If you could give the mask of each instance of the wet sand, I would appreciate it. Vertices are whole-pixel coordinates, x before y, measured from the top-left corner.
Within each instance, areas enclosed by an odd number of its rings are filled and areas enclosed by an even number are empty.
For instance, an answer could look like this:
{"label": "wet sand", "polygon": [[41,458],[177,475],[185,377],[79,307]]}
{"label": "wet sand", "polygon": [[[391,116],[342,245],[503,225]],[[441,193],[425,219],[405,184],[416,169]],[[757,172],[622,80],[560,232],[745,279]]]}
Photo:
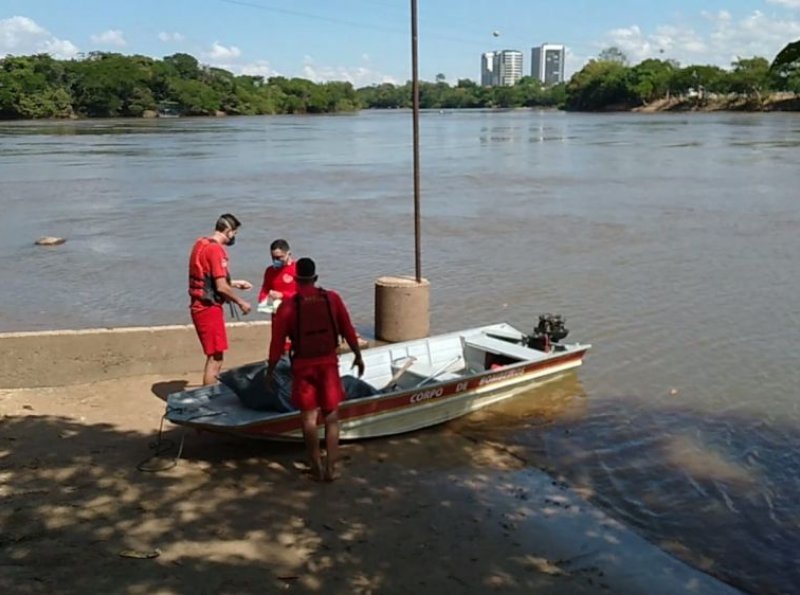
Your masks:
{"label": "wet sand", "polygon": [[[149,455],[164,405],[160,397],[186,385],[192,375],[165,380],[163,376],[145,376],[66,387],[0,390],[1,546],[0,591],[10,593],[238,593],[259,592],[348,593],[640,593],[723,593],[736,591],[668,556],[588,505],[574,492],[495,445],[463,436],[445,427],[394,438],[346,444],[341,478],[332,484],[313,483],[306,473],[301,445],[274,444],[187,431],[182,458],[174,468],[153,473],[137,470],[137,464]],[[165,427],[164,439],[179,442],[183,429]],[[165,458],[149,461],[152,467],[170,462]]]}

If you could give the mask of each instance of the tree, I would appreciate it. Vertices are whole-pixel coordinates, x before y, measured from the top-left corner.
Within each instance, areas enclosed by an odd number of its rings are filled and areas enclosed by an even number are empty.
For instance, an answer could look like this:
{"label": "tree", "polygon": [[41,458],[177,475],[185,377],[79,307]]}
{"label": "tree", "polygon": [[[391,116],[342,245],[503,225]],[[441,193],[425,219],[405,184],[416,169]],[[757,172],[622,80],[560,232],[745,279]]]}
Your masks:
{"label": "tree", "polygon": [[773,61],[771,68],[773,70],[778,70],[784,67],[797,64],[800,59],[800,40],[788,44],[780,51]]}
{"label": "tree", "polygon": [[675,69],[671,62],[654,59],[647,59],[631,69],[629,84],[631,92],[642,102],[646,103],[669,96],[670,92],[670,86]]}
{"label": "tree", "polygon": [[437,84],[444,83],[446,82],[446,76],[442,73],[438,73],[435,78],[435,80]]}
{"label": "tree", "polygon": [[759,108],[762,104],[762,94],[771,87],[771,81],[770,64],[765,58],[759,57],[745,59],[740,58],[732,63],[733,70],[730,77],[731,83],[731,90],[738,93],[746,95],[754,101]]}
{"label": "tree", "polygon": [[149,65],[138,60],[120,54],[112,53],[93,52],[87,60],[70,62],[71,87],[75,111],[86,116],[95,117],[140,116],[145,109],[155,109],[156,103],[149,86],[152,80],[152,70]]}
{"label": "tree", "polygon": [[701,86],[706,92],[715,93],[728,93],[730,89],[729,73],[717,66],[699,65],[690,65],[681,69],[673,71],[670,84],[672,92],[683,94],[688,93],[690,89],[698,90]]}
{"label": "tree", "polygon": [[178,76],[185,79],[198,78],[200,74],[200,69],[198,61],[191,55],[183,53],[178,53],[164,57],[163,62],[174,70]]}
{"label": "tree", "polygon": [[0,118],[43,118],[66,117],[72,114],[69,92],[66,89],[66,77],[62,65],[44,53],[36,56],[10,57],[0,60]]}
{"label": "tree", "polygon": [[782,49],[775,58],[770,66],[770,70],[776,82],[779,87],[792,92],[796,94],[800,93],[800,40],[788,44]]}
{"label": "tree", "polygon": [[622,65],[628,65],[628,59],[625,53],[616,46],[611,46],[601,51],[598,56],[598,61],[610,62]]}
{"label": "tree", "polygon": [[599,110],[611,108],[619,109],[627,108],[638,103],[637,99],[629,88],[629,68],[617,62],[611,61],[590,61],[584,68],[573,76],[567,86],[567,98],[566,107],[575,110]]}

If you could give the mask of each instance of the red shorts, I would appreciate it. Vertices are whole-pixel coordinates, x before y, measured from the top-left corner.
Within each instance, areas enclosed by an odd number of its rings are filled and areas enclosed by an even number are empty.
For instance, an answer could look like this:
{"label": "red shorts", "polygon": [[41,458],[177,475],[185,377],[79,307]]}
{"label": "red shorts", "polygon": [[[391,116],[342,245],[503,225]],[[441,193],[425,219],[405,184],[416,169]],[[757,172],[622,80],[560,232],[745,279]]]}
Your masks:
{"label": "red shorts", "polygon": [[210,356],[217,354],[221,354],[227,350],[228,346],[224,316],[223,305],[214,305],[201,308],[191,308],[191,316],[205,355]]}
{"label": "red shorts", "polygon": [[325,363],[306,366],[293,366],[292,372],[293,374],[291,399],[294,406],[303,411],[309,411],[319,408],[325,413],[335,410],[344,397],[344,392],[338,369],[338,363]]}

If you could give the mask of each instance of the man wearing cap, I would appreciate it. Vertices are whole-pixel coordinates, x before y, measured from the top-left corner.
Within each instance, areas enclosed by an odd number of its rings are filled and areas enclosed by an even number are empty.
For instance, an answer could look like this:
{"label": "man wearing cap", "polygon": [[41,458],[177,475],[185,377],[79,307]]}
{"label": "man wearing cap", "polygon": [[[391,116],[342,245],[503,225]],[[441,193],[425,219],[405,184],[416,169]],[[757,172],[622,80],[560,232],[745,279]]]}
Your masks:
{"label": "man wearing cap", "polygon": [[[309,258],[300,258],[296,266],[297,295],[283,302],[273,318],[272,332],[269,352],[267,382],[271,386],[273,371],[283,352],[286,338],[291,339],[292,379],[292,402],[301,411],[303,434],[314,480],[335,480],[339,438],[338,405],[345,396],[339,375],[337,349],[341,335],[355,355],[353,367],[357,367],[359,377],[363,376],[364,366],[355,330],[346,307],[337,292],[316,287],[317,274],[314,261]],[[325,437],[327,457],[326,464],[322,464],[317,425],[317,409],[322,411],[325,427]]]}
{"label": "man wearing cap", "polygon": [[203,385],[214,384],[221,370],[224,354],[228,347],[223,308],[225,301],[237,305],[245,316],[251,309],[250,304],[238,296],[233,289],[248,290],[253,287],[247,280],[231,280],[228,268],[228,256],[225,246],[233,246],[241,223],[234,215],[228,213],[220,216],[216,222],[214,234],[196,239],[189,258],[189,279],[190,313],[206,358],[203,376]]}

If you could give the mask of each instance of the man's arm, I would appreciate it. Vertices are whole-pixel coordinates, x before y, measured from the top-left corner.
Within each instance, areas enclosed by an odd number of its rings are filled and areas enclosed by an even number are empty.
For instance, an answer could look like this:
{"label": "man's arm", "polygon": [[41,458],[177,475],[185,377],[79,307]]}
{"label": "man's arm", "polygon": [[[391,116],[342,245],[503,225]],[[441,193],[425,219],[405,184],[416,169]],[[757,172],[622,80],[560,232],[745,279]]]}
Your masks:
{"label": "man's arm", "polygon": [[228,271],[225,262],[227,257],[223,247],[215,243],[210,243],[207,248],[204,255],[208,260],[208,269],[213,277],[216,291],[228,301],[235,303],[241,310],[244,314],[248,314],[251,309],[250,304],[238,296],[231,285],[227,280]]}
{"label": "man's arm", "polygon": [[349,313],[343,301],[339,295],[335,293],[331,293],[331,297],[332,307],[339,332],[343,337],[350,348],[354,355],[353,367],[357,367],[359,377],[363,376],[365,367],[358,342],[355,328],[353,327]]}
{"label": "man's arm", "polygon": [[271,373],[284,351],[286,337],[288,333],[289,325],[289,321],[293,319],[289,311],[294,311],[291,303],[284,303],[273,316],[272,323],[271,336],[267,359],[270,373]]}
{"label": "man's arm", "polygon": [[226,300],[234,303],[241,309],[242,313],[246,315],[251,311],[251,307],[249,303],[238,296],[231,285],[228,282],[225,277],[217,277],[215,280],[215,286],[218,293],[223,296]]}
{"label": "man's arm", "polygon": [[273,277],[272,273],[273,267],[270,266],[265,270],[261,287],[258,298],[259,303],[263,302],[269,295],[270,291],[272,287]]}

